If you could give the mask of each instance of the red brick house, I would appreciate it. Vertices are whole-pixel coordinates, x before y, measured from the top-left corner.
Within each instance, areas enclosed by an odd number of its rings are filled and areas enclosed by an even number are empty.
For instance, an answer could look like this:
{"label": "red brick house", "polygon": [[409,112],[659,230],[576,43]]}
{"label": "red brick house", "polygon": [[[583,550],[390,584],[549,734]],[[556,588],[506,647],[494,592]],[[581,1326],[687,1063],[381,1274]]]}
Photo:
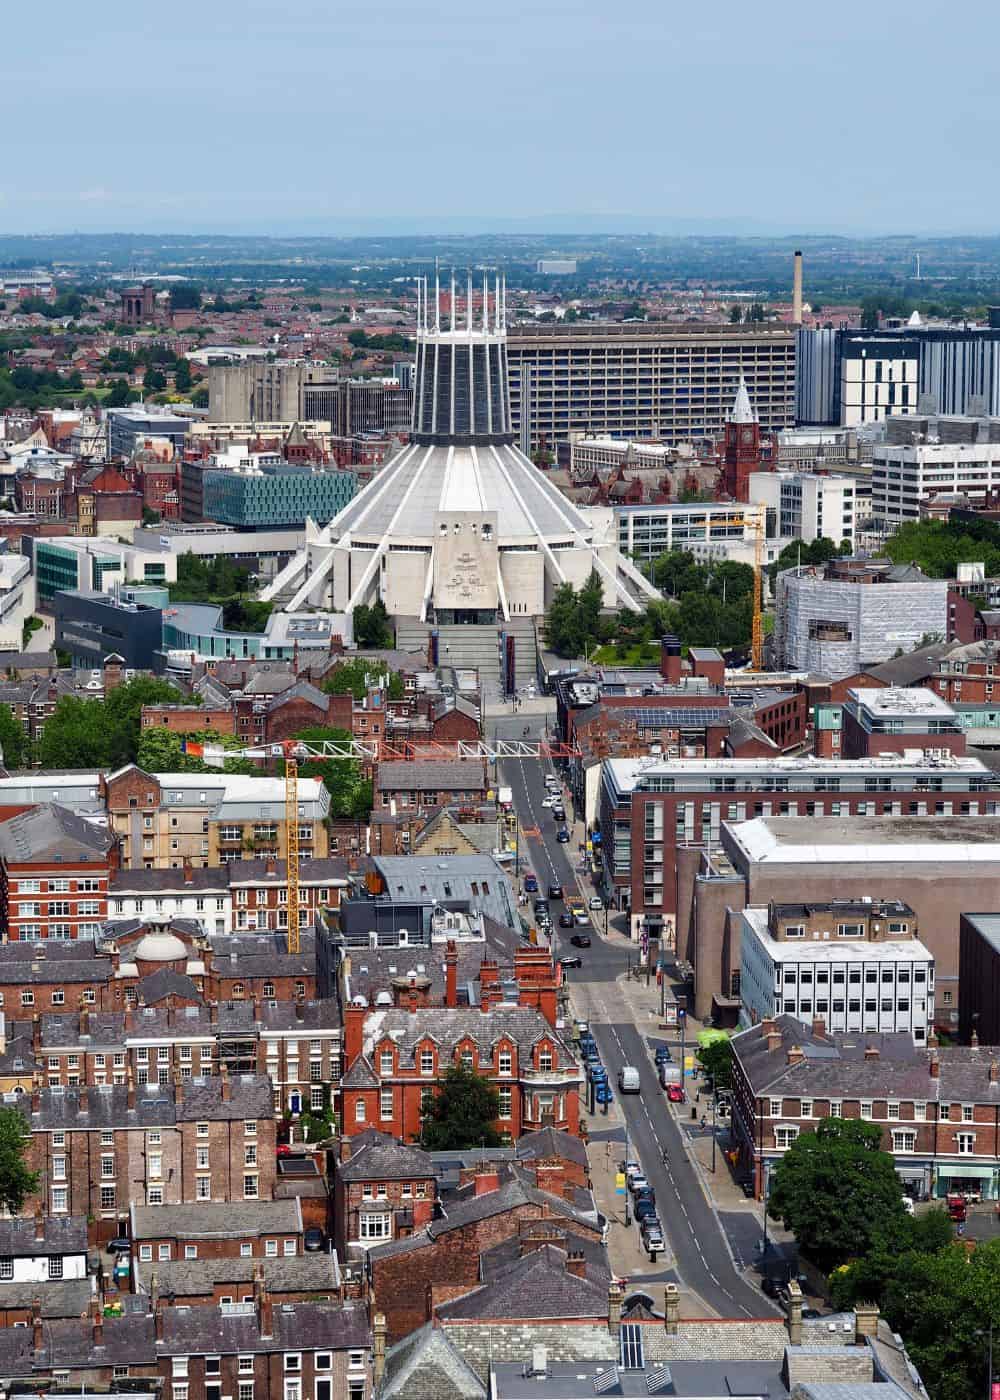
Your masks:
{"label": "red brick house", "polygon": [[161,1264],[178,1261],[235,1259],[241,1257],[255,1259],[300,1257],[304,1255],[303,1222],[298,1200],[285,1201],[263,1200],[216,1202],[201,1201],[174,1205],[148,1206],[132,1202],[129,1212],[133,1265]]}
{"label": "red brick house", "polygon": [[342,1083],[342,1133],[350,1138],[373,1126],[407,1143],[420,1137],[423,1108],[447,1066],[463,1065],[489,1080],[497,1090],[501,1104],[496,1130],[511,1143],[525,1132],[548,1126],[579,1133],[579,1094],[584,1075],[565,1043],[537,1009],[499,1005],[488,1014],[478,1008],[377,1009],[349,1006],[345,1011],[345,1074]]}
{"label": "red brick house", "polygon": [[334,1212],[337,1248],[341,1258],[346,1259],[348,1248],[367,1248],[374,1242],[407,1237],[424,1228],[434,1217],[437,1198],[437,1169],[431,1158],[418,1148],[401,1144],[385,1133],[370,1129],[354,1138],[341,1140],[345,1156],[336,1166],[334,1194]]}
{"label": "red brick house", "polygon": [[111,870],[117,866],[115,837],[56,804],[46,803],[31,808],[0,824],[0,916],[4,941],[70,940],[96,937],[107,914],[108,883]]}

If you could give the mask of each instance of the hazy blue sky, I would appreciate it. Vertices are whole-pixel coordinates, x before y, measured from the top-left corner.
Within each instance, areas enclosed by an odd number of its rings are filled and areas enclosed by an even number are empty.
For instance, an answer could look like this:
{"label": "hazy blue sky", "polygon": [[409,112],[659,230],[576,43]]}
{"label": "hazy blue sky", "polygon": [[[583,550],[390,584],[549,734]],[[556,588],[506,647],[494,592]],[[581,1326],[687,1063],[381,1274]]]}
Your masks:
{"label": "hazy blue sky", "polygon": [[333,233],[406,228],[659,229],[718,226],[719,231],[993,231],[1000,228],[1000,193],[995,176],[1000,114],[995,58],[1000,22],[995,0],[932,6],[928,0],[756,0],[632,0],[431,1],[257,0],[97,0],[28,4],[5,6],[0,231],[161,230]]}

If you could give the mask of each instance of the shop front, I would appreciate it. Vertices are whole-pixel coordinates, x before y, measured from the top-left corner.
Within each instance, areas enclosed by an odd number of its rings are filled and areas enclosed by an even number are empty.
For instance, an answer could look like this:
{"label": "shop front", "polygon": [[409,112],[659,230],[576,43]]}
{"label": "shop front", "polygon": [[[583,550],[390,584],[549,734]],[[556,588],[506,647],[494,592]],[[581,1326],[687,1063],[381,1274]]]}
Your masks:
{"label": "shop front", "polygon": [[934,1169],[931,1195],[937,1199],[943,1199],[950,1195],[963,1195],[970,1200],[1000,1200],[1000,1161],[990,1165],[979,1165],[962,1162],[939,1162]]}

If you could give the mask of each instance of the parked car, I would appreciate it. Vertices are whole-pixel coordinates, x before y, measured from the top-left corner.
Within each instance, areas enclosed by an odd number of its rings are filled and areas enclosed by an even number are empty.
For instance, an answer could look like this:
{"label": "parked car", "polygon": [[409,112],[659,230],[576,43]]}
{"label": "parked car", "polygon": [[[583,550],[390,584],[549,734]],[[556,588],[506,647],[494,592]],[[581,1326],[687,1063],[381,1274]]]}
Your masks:
{"label": "parked car", "polygon": [[640,1223],[645,1219],[656,1215],[656,1207],[655,1202],[645,1198],[641,1198],[635,1203],[634,1210],[634,1214],[636,1221]]}
{"label": "parked car", "polygon": [[779,1280],[766,1275],[761,1281],[761,1290],[767,1296],[773,1299],[779,1299],[783,1296],[784,1288],[784,1284]]}
{"label": "parked car", "polygon": [[558,918],[559,926],[563,928],[572,928],[574,925],[574,920],[572,914],[567,911],[563,911]]}
{"label": "parked car", "polygon": [[654,1059],[657,1066],[663,1063],[668,1062],[673,1058],[669,1047],[665,1045],[658,1045],[655,1050]]}
{"label": "parked car", "polygon": [[585,926],[590,926],[590,920],[589,915],[584,909],[576,909],[574,912],[574,917],[577,925],[582,927]]}
{"label": "parked car", "polygon": [[561,901],[563,898],[563,888],[561,884],[557,882],[551,882],[548,888],[548,896],[550,900],[557,900]]}
{"label": "parked car", "polygon": [[525,892],[532,893],[537,892],[539,887],[537,878],[533,873],[529,873],[524,876],[523,884]]}
{"label": "parked car", "polygon": [[589,935],[579,934],[574,934],[570,940],[572,945],[579,948],[589,948],[591,945],[591,939]]}
{"label": "parked car", "polygon": [[652,1255],[665,1249],[665,1241],[661,1228],[655,1228],[643,1234],[643,1247]]}
{"label": "parked car", "polygon": [[606,1083],[602,1083],[597,1086],[595,1093],[595,1098],[597,1103],[603,1105],[613,1103],[613,1094],[610,1086]]}
{"label": "parked car", "polygon": [[542,800],[541,804],[543,808],[554,808],[558,801],[557,796],[552,793],[548,793]]}
{"label": "parked car", "polygon": [[637,1202],[643,1199],[651,1200],[655,1205],[655,1189],[651,1186],[647,1186],[641,1188],[635,1192],[635,1198]]}
{"label": "parked car", "polygon": [[587,1070],[588,1076],[592,1079],[600,1077],[607,1078],[607,1070],[599,1060],[592,1060],[587,1065]]}
{"label": "parked car", "polygon": [[595,911],[603,910],[604,903],[600,896],[595,895],[590,897],[589,904],[590,910]]}
{"label": "parked car", "polygon": [[564,806],[559,801],[552,806],[552,813],[555,820],[560,821],[565,821],[566,817],[566,812]]}
{"label": "parked car", "polygon": [[304,1249],[308,1252],[319,1252],[324,1248],[325,1238],[323,1231],[316,1227],[312,1227],[305,1230],[303,1236]]}
{"label": "parked car", "polygon": [[640,1171],[629,1178],[627,1182],[629,1189],[634,1197],[642,1189],[649,1186],[650,1184],[644,1174]]}
{"label": "parked car", "polygon": [[625,1175],[628,1182],[633,1176],[642,1174],[642,1169],[639,1162],[631,1159],[628,1159],[620,1165],[620,1169]]}
{"label": "parked car", "polygon": [[681,1085],[677,1084],[671,1084],[667,1086],[667,1096],[669,1101],[673,1103],[684,1103],[686,1100],[685,1091]]}
{"label": "parked car", "polygon": [[662,1223],[657,1215],[649,1216],[647,1215],[640,1223],[641,1232],[644,1238],[651,1233],[662,1233]]}
{"label": "parked car", "polygon": [[570,955],[559,959],[560,966],[565,970],[569,970],[582,968],[582,959],[577,955]]}
{"label": "parked car", "polygon": [[556,837],[557,841],[561,843],[568,843],[570,840],[570,832],[564,827],[557,830]]}

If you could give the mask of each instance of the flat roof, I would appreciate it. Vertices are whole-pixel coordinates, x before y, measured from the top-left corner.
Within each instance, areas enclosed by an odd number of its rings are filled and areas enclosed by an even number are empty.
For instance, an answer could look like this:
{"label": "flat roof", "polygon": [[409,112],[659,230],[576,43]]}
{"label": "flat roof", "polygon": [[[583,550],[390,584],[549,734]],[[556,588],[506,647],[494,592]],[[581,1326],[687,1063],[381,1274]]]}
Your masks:
{"label": "flat roof", "polygon": [[848,696],[874,715],[885,717],[901,717],[928,716],[936,718],[954,717],[955,712],[953,706],[933,691],[924,687],[907,688],[890,686],[885,688],[873,687],[848,688]]}
{"label": "flat roof", "polygon": [[[862,960],[874,962],[933,962],[933,956],[926,946],[917,938],[877,941],[857,939],[824,939],[809,937],[787,941],[774,939],[768,930],[768,909],[761,907],[743,909],[743,916],[773,962],[854,962]],[[834,919],[846,911],[831,910],[831,933]]]}
{"label": "flat roof", "polygon": [[723,822],[724,829],[751,863],[787,864],[909,862],[1000,862],[1000,828],[995,817],[969,817],[856,816],[849,819],[824,817],[806,820],[786,817],[761,817],[740,823]]}
{"label": "flat roof", "polygon": [[709,773],[735,776],[740,773],[785,775],[800,772],[808,772],[833,776],[858,774],[868,772],[925,772],[932,771],[987,774],[991,771],[977,758],[950,756],[946,759],[913,758],[902,755],[882,755],[855,759],[825,759],[812,756],[748,758],[731,757],[717,758],[679,758],[675,759],[625,758],[607,760],[607,765],[615,776],[619,787],[634,782],[639,776]]}

